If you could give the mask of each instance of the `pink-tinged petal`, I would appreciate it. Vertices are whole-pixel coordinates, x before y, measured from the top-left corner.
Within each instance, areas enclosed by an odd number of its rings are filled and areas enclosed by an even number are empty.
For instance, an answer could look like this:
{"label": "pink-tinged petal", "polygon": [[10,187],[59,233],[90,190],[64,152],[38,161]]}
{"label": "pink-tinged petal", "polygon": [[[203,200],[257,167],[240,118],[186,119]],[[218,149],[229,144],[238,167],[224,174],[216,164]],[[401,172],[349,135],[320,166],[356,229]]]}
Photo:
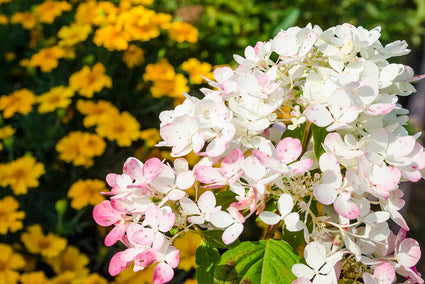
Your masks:
{"label": "pink-tinged petal", "polygon": [[254,149],[252,151],[252,155],[257,158],[257,159],[263,166],[272,170],[277,171],[283,170],[283,168],[281,164],[281,162],[269,155],[261,151]]}
{"label": "pink-tinged petal", "polygon": [[93,212],[93,217],[96,223],[102,226],[109,226],[115,223],[119,220],[121,219],[121,212],[116,210],[111,206],[110,201],[107,200],[103,201],[94,207]]}
{"label": "pink-tinged petal", "polygon": [[371,106],[369,108],[366,112],[371,115],[376,115],[387,114],[393,110],[395,106],[395,104],[391,103],[376,103],[378,104],[374,104]]}
{"label": "pink-tinged petal", "polygon": [[155,261],[156,256],[155,252],[151,249],[147,249],[140,253],[135,257],[135,264],[142,267],[145,267],[151,264]]}
{"label": "pink-tinged petal", "polygon": [[164,244],[165,240],[165,235],[160,232],[154,232],[154,238],[152,244],[152,250],[157,251],[159,251]]}
{"label": "pink-tinged petal", "polygon": [[194,183],[195,181],[195,177],[193,172],[191,171],[185,171],[180,173],[179,173],[176,178],[176,184],[177,188],[182,189],[187,189],[191,187]]}
{"label": "pink-tinged petal", "polygon": [[213,212],[210,217],[210,220],[212,224],[216,227],[221,228],[226,228],[233,224],[234,224],[235,221],[234,220],[229,213],[222,211],[216,211],[218,212]]}
{"label": "pink-tinged petal", "polygon": [[376,278],[369,273],[364,272],[362,277],[364,282],[364,284],[380,284]]}
{"label": "pink-tinged petal", "polygon": [[[315,274],[314,274],[313,270],[304,264],[298,263],[297,263],[293,265],[291,270],[294,275],[303,279],[309,279],[313,278]],[[294,282],[298,284],[299,282]],[[304,283],[305,282],[300,282],[300,283]],[[310,280],[309,282],[311,283]]]}
{"label": "pink-tinged petal", "polygon": [[300,140],[295,138],[288,137],[283,139],[277,144],[276,148],[276,152],[278,157],[282,162],[286,164],[290,163],[294,161],[301,155],[302,151],[302,147],[301,142]]}
{"label": "pink-tinged petal", "polygon": [[129,176],[134,179],[139,180],[143,180],[142,167],[143,169],[143,163],[137,159],[132,157],[129,157],[124,164],[123,169],[123,174],[125,174]]}
{"label": "pink-tinged petal", "polygon": [[340,215],[346,218],[351,220],[355,219],[359,217],[359,213],[360,211],[358,206],[352,201],[350,199],[346,200],[340,196],[338,197],[337,197],[334,203],[334,207],[336,212]]}
{"label": "pink-tinged petal", "polygon": [[201,213],[200,211],[194,202],[190,199],[186,197],[184,197],[179,200],[180,202],[180,204],[187,215],[198,215]]}
{"label": "pink-tinged petal", "polygon": [[310,105],[304,112],[304,114],[308,120],[320,127],[325,127],[332,123],[333,119],[331,115],[325,106],[319,105]]}
{"label": "pink-tinged petal", "polygon": [[218,137],[214,139],[207,145],[206,152],[209,157],[218,157],[225,152],[225,151],[228,147],[228,144],[226,140],[219,137]]}
{"label": "pink-tinged petal", "polygon": [[288,166],[288,170],[293,174],[297,174],[306,172],[313,164],[313,160],[311,159],[304,159],[297,162],[293,163]]}
{"label": "pink-tinged petal", "polygon": [[143,167],[143,175],[146,180],[147,183],[151,183],[159,174],[161,170],[163,164],[161,162],[158,158],[149,158],[145,163]]}
{"label": "pink-tinged petal", "polygon": [[291,283],[293,284],[312,284],[312,282],[308,279],[301,277],[299,278],[298,278]]}
{"label": "pink-tinged petal", "polygon": [[121,239],[125,233],[127,228],[127,224],[125,223],[118,223],[107,235],[105,238],[104,242],[105,246],[110,246],[114,245],[117,241]]}
{"label": "pink-tinged petal", "polygon": [[259,217],[265,224],[270,225],[274,225],[278,223],[281,219],[281,216],[280,216],[275,213],[268,211],[264,211],[260,213]]}
{"label": "pink-tinged petal", "polygon": [[186,192],[178,189],[173,189],[167,194],[167,198],[172,201],[176,201],[180,199],[186,195]]}
{"label": "pink-tinged petal", "polygon": [[194,153],[198,153],[199,152],[203,149],[205,142],[204,136],[203,136],[199,131],[192,136],[192,146]]}
{"label": "pink-tinged petal", "polygon": [[153,284],[161,284],[165,283],[169,281],[173,278],[174,274],[174,272],[172,268],[167,264],[163,262],[162,262],[155,266],[153,274]]}
{"label": "pink-tinged petal", "polygon": [[415,138],[412,136],[403,136],[401,137],[393,137],[390,142],[388,146],[387,153],[388,155],[401,156],[405,156],[412,152],[415,148],[416,142]]}
{"label": "pink-tinged petal", "polygon": [[106,178],[106,182],[107,182],[109,186],[113,187],[117,186],[116,180],[119,175],[114,173],[110,173],[108,174],[107,174]]}
{"label": "pink-tinged petal", "polygon": [[214,193],[210,191],[206,191],[199,197],[198,202],[198,206],[200,210],[204,213],[206,212],[210,212],[214,209],[216,205],[216,201]]}
{"label": "pink-tinged petal", "polygon": [[108,271],[111,276],[115,276],[117,275],[130,265],[131,262],[127,262],[122,260],[120,257],[120,256],[123,252],[122,251],[117,253],[111,258],[111,260],[109,266]]}
{"label": "pink-tinged petal", "polygon": [[338,194],[337,189],[326,184],[318,184],[314,189],[314,195],[317,200],[321,203],[325,205],[329,205],[333,203],[337,197]]}
{"label": "pink-tinged petal", "polygon": [[178,266],[179,262],[179,250],[172,246],[170,246],[165,257],[165,261],[173,268],[175,268]]}
{"label": "pink-tinged petal", "polygon": [[143,246],[152,244],[154,240],[154,235],[155,231],[149,228],[144,228],[143,226],[139,226],[142,228],[130,234],[128,230],[127,232],[127,236],[130,242],[135,243],[133,244],[141,245]]}
{"label": "pink-tinged petal", "polygon": [[422,177],[422,175],[420,171],[406,171],[402,170],[401,173],[403,177],[412,182],[418,182]]}
{"label": "pink-tinged petal", "polygon": [[234,176],[240,174],[241,167],[240,164],[243,160],[244,158],[243,154],[240,149],[234,149],[222,160],[221,164],[221,168],[222,174],[226,177],[230,178],[228,177]]}
{"label": "pink-tinged petal", "polygon": [[389,263],[387,262],[382,262],[374,269],[374,273],[373,275],[378,279],[379,283],[388,284],[386,283],[390,284],[394,281],[396,276],[394,267]]}
{"label": "pink-tinged petal", "polygon": [[320,157],[319,162],[320,168],[322,172],[330,171],[333,172],[340,172],[340,166],[334,154],[330,153],[323,153]]}
{"label": "pink-tinged petal", "polygon": [[372,170],[372,173],[370,173],[370,181],[376,184],[377,190],[381,191],[388,191],[386,192],[393,190],[397,188],[401,177],[401,173],[399,169],[394,167],[384,166],[382,167],[374,166]]}
{"label": "pink-tinged petal", "polygon": [[345,110],[341,117],[339,119],[340,122],[346,124],[348,124],[352,122],[357,118],[359,114],[359,109],[355,106],[353,106]]}
{"label": "pink-tinged petal", "polygon": [[199,216],[190,216],[192,217],[188,217],[187,220],[188,222],[196,224],[203,224],[205,223],[205,219],[203,217]]}
{"label": "pink-tinged petal", "polygon": [[234,70],[229,67],[219,67],[214,70],[213,75],[217,82],[219,82],[219,83],[224,81],[227,80],[234,75]]}
{"label": "pink-tinged petal", "polygon": [[154,205],[152,205],[147,208],[145,212],[145,220],[144,220],[142,225],[144,226],[149,225],[154,228],[157,228],[163,215],[161,208],[158,207]]}
{"label": "pink-tinged petal", "polygon": [[225,178],[223,176],[219,171],[219,170],[210,166],[204,165],[200,165],[195,168],[194,172],[197,179],[199,181],[206,184],[216,183],[220,183],[225,182]]}
{"label": "pink-tinged petal", "polygon": [[223,243],[227,245],[234,242],[240,235],[242,232],[244,228],[244,226],[240,223],[235,223],[229,227],[223,232],[222,237]]}
{"label": "pink-tinged petal", "polygon": [[419,260],[421,255],[421,252],[419,244],[417,241],[411,238],[407,238],[402,241],[401,242],[398,248],[397,259],[398,259],[400,264],[405,267],[408,268],[415,266]]}
{"label": "pink-tinged petal", "polygon": [[299,56],[305,56],[312,48],[317,39],[317,36],[315,32],[313,31],[311,31],[304,40],[303,44],[300,49],[298,53]]}
{"label": "pink-tinged petal", "polygon": [[244,172],[244,175],[251,180],[258,181],[264,177],[267,171],[265,167],[261,164],[257,158],[253,156],[250,156],[246,158],[242,164],[242,168]]}
{"label": "pink-tinged petal", "polygon": [[162,232],[167,232],[173,227],[175,220],[175,215],[173,212],[169,212],[169,213],[163,215],[160,219],[159,226],[159,230]]}

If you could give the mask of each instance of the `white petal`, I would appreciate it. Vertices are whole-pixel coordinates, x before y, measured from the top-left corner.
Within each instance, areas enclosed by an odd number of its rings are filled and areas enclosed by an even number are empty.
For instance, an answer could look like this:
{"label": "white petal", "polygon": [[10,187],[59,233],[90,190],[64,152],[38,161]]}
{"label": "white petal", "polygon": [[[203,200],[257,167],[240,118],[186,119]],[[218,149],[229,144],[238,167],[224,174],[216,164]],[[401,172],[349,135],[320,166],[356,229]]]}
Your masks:
{"label": "white petal", "polygon": [[222,239],[225,244],[229,244],[233,242],[239,237],[242,232],[244,228],[242,224],[240,223],[235,223],[229,227],[223,232]]}
{"label": "white petal", "polygon": [[191,199],[184,197],[180,199],[180,204],[185,212],[189,215],[198,215],[201,213],[200,211],[196,205]]}
{"label": "white petal", "polygon": [[300,263],[297,263],[293,265],[291,270],[294,275],[298,277],[302,277],[308,279],[309,279],[313,278],[315,274],[314,273],[312,269],[305,265]]}
{"label": "white petal", "polygon": [[278,223],[281,219],[281,217],[275,213],[267,211],[262,211],[259,216],[261,220],[265,223],[269,225],[274,225]]}
{"label": "white petal", "polygon": [[213,212],[210,216],[210,220],[212,224],[216,227],[220,228],[224,228],[228,227],[234,223],[235,222],[233,218],[227,213],[223,211],[216,211],[218,212]]}

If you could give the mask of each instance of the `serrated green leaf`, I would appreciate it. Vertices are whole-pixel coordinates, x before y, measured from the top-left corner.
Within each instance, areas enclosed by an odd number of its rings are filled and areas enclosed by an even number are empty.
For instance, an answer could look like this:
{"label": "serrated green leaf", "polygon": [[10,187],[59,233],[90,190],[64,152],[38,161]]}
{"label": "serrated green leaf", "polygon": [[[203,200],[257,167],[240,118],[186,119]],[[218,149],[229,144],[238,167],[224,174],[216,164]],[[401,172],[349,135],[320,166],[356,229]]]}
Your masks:
{"label": "serrated green leaf", "polygon": [[210,284],[214,283],[214,275],[215,265],[218,260],[220,255],[217,249],[208,245],[207,243],[203,243],[197,248],[195,255],[195,259],[197,267],[196,274],[197,282],[200,283]]}
{"label": "serrated green leaf", "polygon": [[313,139],[313,149],[316,160],[318,161],[320,157],[325,151],[322,144],[324,141],[328,133],[324,127],[319,127],[312,123],[311,128]]}
{"label": "serrated green leaf", "polygon": [[293,264],[301,262],[301,257],[293,251],[292,247],[286,242],[279,240],[265,240],[267,241],[249,242],[244,242],[232,249],[224,253],[216,264],[215,273],[214,272],[215,283],[224,284],[234,283],[277,284],[283,284],[292,283],[296,278],[291,271]]}
{"label": "serrated green leaf", "polygon": [[234,247],[239,244],[239,240],[237,240],[231,244],[227,245],[223,243],[222,238],[223,230],[207,230],[202,232],[202,239],[211,246],[217,248],[222,249],[226,249]]}

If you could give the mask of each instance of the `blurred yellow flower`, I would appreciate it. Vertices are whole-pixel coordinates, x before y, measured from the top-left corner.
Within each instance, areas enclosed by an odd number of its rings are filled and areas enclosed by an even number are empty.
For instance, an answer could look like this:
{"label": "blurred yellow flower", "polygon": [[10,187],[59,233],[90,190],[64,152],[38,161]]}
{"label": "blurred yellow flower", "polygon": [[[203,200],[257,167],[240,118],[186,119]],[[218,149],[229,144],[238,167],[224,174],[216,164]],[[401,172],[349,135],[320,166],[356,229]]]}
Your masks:
{"label": "blurred yellow flower", "polygon": [[38,53],[33,54],[28,63],[28,67],[40,67],[41,72],[50,72],[57,67],[59,63],[58,60],[65,57],[67,54],[65,50],[61,47],[57,46],[52,46],[54,47],[49,47],[41,49]]}
{"label": "blurred yellow flower", "polygon": [[8,24],[8,20],[9,21],[7,16],[2,14],[0,14],[0,24],[2,25],[4,25]]}
{"label": "blurred yellow flower", "polygon": [[10,186],[12,189],[15,195],[26,194],[29,187],[38,187],[39,183],[38,178],[45,173],[44,165],[41,163],[36,161],[35,157],[27,156],[22,157],[8,163],[3,164],[3,170],[2,179],[0,182],[0,186]]}
{"label": "blurred yellow flower", "polygon": [[101,136],[106,138],[111,141],[115,140],[118,145],[122,147],[126,147],[131,145],[133,141],[139,140],[140,136],[140,125],[134,117],[129,113],[129,112],[125,111],[119,114],[103,116],[99,122],[96,128],[96,132]]}
{"label": "blurred yellow flower", "polygon": [[92,273],[86,277],[80,282],[83,284],[108,284],[108,282],[105,278],[101,276],[97,273]]}
{"label": "blurred yellow flower", "polygon": [[14,0],[0,0],[0,4],[11,2]]}
{"label": "blurred yellow flower", "polygon": [[82,180],[80,179],[71,186],[68,192],[68,197],[72,199],[71,205],[74,209],[79,210],[88,205],[96,205],[100,203],[105,199],[101,192],[107,192],[106,184],[102,180],[94,179]]}
{"label": "blurred yellow flower", "polygon": [[203,76],[209,79],[213,79],[213,75],[212,70],[213,69],[212,65],[206,62],[201,62],[195,58],[191,58],[186,61],[182,63],[181,67],[183,71],[187,72],[189,75],[189,79],[190,83],[195,84],[200,84],[205,80],[201,77]]}
{"label": "blurred yellow flower", "polygon": [[189,82],[183,74],[177,74],[172,80],[156,80],[153,85],[150,89],[152,96],[156,98],[159,98],[163,96],[168,96],[174,98],[184,98],[184,94],[182,93],[186,93],[190,90],[187,84]]}
{"label": "blurred yellow flower", "polygon": [[197,284],[198,283],[196,279],[188,279],[184,281],[183,284]]}
{"label": "blurred yellow flower", "polygon": [[31,91],[27,89],[20,89],[8,95],[4,95],[0,96],[0,111],[3,111],[3,117],[8,118],[12,117],[16,113],[20,113],[26,115],[32,111],[32,107],[36,100],[35,94]]}
{"label": "blurred yellow flower", "polygon": [[175,76],[175,72],[173,67],[168,61],[166,58],[161,58],[157,63],[149,64],[146,67],[145,74],[144,72],[143,79],[146,81],[169,80],[173,80]]}
{"label": "blurred yellow flower", "polygon": [[20,203],[11,196],[7,196],[0,200],[0,234],[5,235],[9,231],[13,233],[23,228],[23,224],[22,221],[25,217],[25,211],[17,211]]}
{"label": "blurred yellow flower", "polygon": [[41,254],[44,258],[48,258],[57,256],[66,248],[67,244],[67,239],[61,237],[51,232],[50,231],[47,235],[43,235],[42,228],[39,224],[37,224],[27,227],[27,231],[21,234],[21,240],[29,252],[35,254]]}
{"label": "blurred yellow flower", "polygon": [[[155,1],[151,0],[130,0],[130,2],[134,5],[142,5],[146,6],[151,4]],[[6,1],[10,1],[12,0],[8,0]]]}
{"label": "blurred yellow flower", "polygon": [[79,24],[88,24],[98,26],[102,26],[108,22],[109,15],[113,15],[118,13],[118,9],[112,2],[102,1],[98,2],[94,0],[89,0],[84,2],[79,5],[76,11],[75,18],[75,22]]}
{"label": "blurred yellow flower", "polygon": [[105,74],[106,70],[102,63],[97,63],[91,68],[86,65],[79,71],[71,75],[69,79],[69,87],[77,92],[81,95],[89,98],[93,97],[93,94],[99,92],[104,88],[112,88],[112,80],[109,76]]}
{"label": "blurred yellow flower", "polygon": [[62,251],[59,255],[55,257],[49,258],[46,261],[52,268],[55,273],[59,275],[65,273],[70,272],[74,273],[80,277],[86,277],[89,273],[89,269],[86,267],[89,262],[89,258],[85,255],[81,253],[77,247],[69,245],[66,249]]}
{"label": "blurred yellow flower", "polygon": [[151,284],[152,282],[152,278],[153,272],[155,265],[150,265],[148,266],[144,269],[140,271],[134,272],[132,267],[134,266],[130,264],[130,266],[123,270],[115,279],[115,280],[114,284]]}
{"label": "blurred yellow flower", "polygon": [[97,125],[104,115],[118,115],[119,111],[113,104],[108,101],[100,100],[96,102],[85,100],[80,100],[77,101],[76,107],[79,112],[85,116],[83,120],[83,125],[88,128],[92,126]]}
{"label": "blurred yellow flower", "polygon": [[188,231],[183,235],[179,236],[174,242],[175,247],[180,250],[180,259],[179,263],[178,268],[188,271],[192,268],[196,268],[195,253],[197,249],[201,243],[201,238],[198,233],[192,231]]}
{"label": "blurred yellow flower", "polygon": [[23,29],[31,30],[35,27],[37,22],[35,17],[31,12],[27,11],[22,11],[24,12],[17,12],[12,15],[10,19],[10,22],[13,24],[21,24]]}
{"label": "blurred yellow flower", "polygon": [[17,284],[19,277],[19,273],[15,270],[19,270],[25,267],[25,260],[20,254],[13,251],[12,247],[6,244],[0,243],[0,252],[1,250],[0,259],[0,284]]}
{"label": "blurred yellow flower", "polygon": [[52,24],[56,18],[60,16],[64,11],[70,11],[72,7],[67,1],[59,1],[45,0],[44,2],[36,6],[35,5],[34,14],[39,21],[39,22],[48,24]]}
{"label": "blurred yellow flower", "polygon": [[69,26],[64,26],[59,30],[57,35],[61,39],[58,44],[61,46],[72,46],[80,42],[85,41],[91,32],[92,28],[89,24],[78,24],[74,23]]}
{"label": "blurred yellow flower", "polygon": [[48,279],[43,271],[35,271],[33,272],[29,272],[21,274],[19,279],[21,284],[44,284],[48,282]]}
{"label": "blurred yellow flower", "polygon": [[5,126],[0,128],[0,140],[3,140],[12,136],[13,136],[16,130],[9,125]]}
{"label": "blurred yellow flower", "polygon": [[74,94],[73,90],[67,87],[63,86],[58,86],[50,89],[48,92],[44,93],[37,97],[37,102],[39,103],[38,110],[40,114],[54,111],[58,108],[64,109],[70,105],[72,100],[71,99]]}
{"label": "blurred yellow flower", "polygon": [[121,26],[122,25],[125,33],[128,34],[130,40],[148,41],[159,36],[160,34],[160,22],[154,21],[157,16],[155,11],[147,9],[142,6],[137,6],[132,8],[127,11],[120,14],[116,22]]}
{"label": "blurred yellow flower", "polygon": [[125,32],[120,28],[115,25],[110,24],[96,30],[93,41],[97,46],[102,46],[110,51],[119,50],[123,50],[127,49],[128,45],[128,41],[130,41],[130,37],[128,33]]}
{"label": "blurred yellow flower", "polygon": [[124,53],[123,56],[123,60],[126,65],[130,69],[140,65],[144,62],[145,58],[144,57],[144,51],[140,48],[135,45],[131,44],[128,48]]}
{"label": "blurred yellow flower", "polygon": [[66,162],[72,163],[76,166],[83,166],[87,168],[93,165],[94,161],[93,162],[93,157],[102,155],[106,147],[105,141],[98,135],[79,131],[75,131],[70,133],[59,141],[56,146],[56,150],[59,154],[60,159]]}
{"label": "blurred yellow flower", "polygon": [[188,23],[182,22],[172,22],[169,27],[168,32],[170,38],[176,41],[181,43],[182,42],[196,43],[198,39],[198,31],[195,27]]}
{"label": "blurred yellow flower", "polygon": [[145,141],[145,145],[146,145],[151,148],[155,146],[156,144],[162,140],[159,133],[159,130],[155,128],[149,128],[151,129],[147,129],[140,132],[140,138]]}
{"label": "blurred yellow flower", "polygon": [[55,276],[50,279],[49,278],[48,284],[65,284],[80,283],[81,277],[80,277],[74,272],[70,271],[66,271],[66,272]]}

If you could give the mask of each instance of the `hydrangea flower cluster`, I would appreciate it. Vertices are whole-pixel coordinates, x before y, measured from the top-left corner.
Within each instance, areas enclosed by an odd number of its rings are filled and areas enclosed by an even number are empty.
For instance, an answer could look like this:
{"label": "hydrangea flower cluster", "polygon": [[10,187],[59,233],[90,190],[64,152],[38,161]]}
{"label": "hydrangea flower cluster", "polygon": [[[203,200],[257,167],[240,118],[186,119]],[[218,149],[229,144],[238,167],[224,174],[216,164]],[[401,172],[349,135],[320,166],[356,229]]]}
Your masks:
{"label": "hydrangea flower cluster", "polygon": [[[223,244],[231,244],[242,234],[246,220],[252,216],[268,225],[267,237],[277,226],[292,232],[302,232],[307,244],[304,251],[305,262],[292,265],[292,273],[298,278],[293,283],[337,283],[338,279],[362,281],[366,283],[393,283],[398,275],[407,279],[405,283],[424,283],[415,266],[421,254],[418,242],[405,236],[409,228],[399,211],[404,206],[403,193],[399,188],[400,181],[416,182],[421,179],[425,163],[425,151],[417,141],[420,134],[410,135],[406,129],[408,111],[398,104],[398,96],[406,96],[416,91],[410,82],[420,80],[409,66],[388,62],[391,57],[404,55],[409,52],[405,41],[396,41],[385,46],[380,43],[380,27],[369,30],[344,24],[323,31],[319,26],[294,27],[279,32],[272,40],[246,47],[244,56],[234,55],[239,68],[221,67],[214,71],[214,80],[207,80],[211,88],[201,88],[202,98],[186,95],[186,100],[174,109],[160,113],[160,134],[163,140],[157,146],[172,146],[172,155],[177,157],[173,167],[153,157],[144,163],[132,157],[125,162],[122,174],[108,174],[107,181],[111,187],[110,198],[95,207],[93,214],[98,225],[114,227],[104,240],[107,247],[120,240],[127,248],[112,257],[109,272],[114,276],[134,261],[135,272],[157,262],[153,277],[154,284],[170,281],[179,260],[179,252],[171,243],[182,232],[194,228],[201,232],[221,228]],[[227,205],[217,204],[213,190],[224,187],[235,196]],[[198,182],[208,190],[193,201],[185,191],[192,186],[197,187]],[[203,158],[191,170],[183,156],[192,151]],[[398,233],[389,229],[389,219],[399,227]]]}

